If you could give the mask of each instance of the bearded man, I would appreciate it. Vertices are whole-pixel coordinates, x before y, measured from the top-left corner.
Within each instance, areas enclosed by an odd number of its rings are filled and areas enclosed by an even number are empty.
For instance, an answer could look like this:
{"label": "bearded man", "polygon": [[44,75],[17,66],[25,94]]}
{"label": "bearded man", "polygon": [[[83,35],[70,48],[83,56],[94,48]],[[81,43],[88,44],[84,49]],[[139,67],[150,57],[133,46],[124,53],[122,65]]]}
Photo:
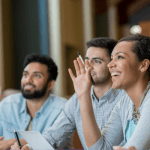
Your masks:
{"label": "bearded man", "polygon": [[[24,69],[22,74],[21,85],[21,93],[11,95],[3,99],[0,105],[0,149],[9,149],[11,145],[16,142],[14,134],[14,130],[37,131],[44,133],[46,129],[53,125],[54,122],[59,115],[67,100],[49,93],[53,89],[58,74],[58,70],[56,65],[50,57],[42,55],[36,54],[31,54],[26,57],[24,64]],[[19,136],[22,145],[26,144],[25,139],[24,141],[20,135]]]}

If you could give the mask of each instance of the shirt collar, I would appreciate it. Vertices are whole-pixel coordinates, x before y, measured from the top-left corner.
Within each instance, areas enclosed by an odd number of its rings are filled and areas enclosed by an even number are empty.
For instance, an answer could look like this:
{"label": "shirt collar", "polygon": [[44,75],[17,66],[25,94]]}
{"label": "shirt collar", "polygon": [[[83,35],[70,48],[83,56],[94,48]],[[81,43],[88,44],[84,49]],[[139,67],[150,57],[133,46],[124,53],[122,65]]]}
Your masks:
{"label": "shirt collar", "polygon": [[40,113],[38,114],[42,113],[40,114],[44,113],[45,109],[46,111],[46,107],[47,107],[49,102],[52,102],[51,97],[50,99],[51,95],[50,94],[42,106],[39,111],[35,112],[37,113],[35,114]]}
{"label": "shirt collar", "polygon": [[107,99],[108,100],[110,101],[111,99],[113,101],[116,97],[118,94],[120,90],[116,89],[114,89],[111,87],[104,95]]}
{"label": "shirt collar", "polygon": [[94,86],[92,86],[91,89],[91,95],[92,101],[97,100],[97,99],[94,93]]}
{"label": "shirt collar", "polygon": [[[50,96],[51,96],[50,94],[42,106],[39,111],[35,112],[38,113],[43,113],[44,112],[47,105],[50,101]],[[26,112],[27,113],[26,99],[22,96],[23,97],[22,102],[23,100],[22,105],[20,111],[20,113]]]}
{"label": "shirt collar", "polygon": [[[103,98],[104,97],[108,100],[112,100],[113,101],[115,99],[118,94],[120,90],[118,89],[114,89],[111,87],[103,96],[99,98],[99,100]],[[94,86],[92,86],[91,91],[91,96],[93,101],[97,99],[94,93]]]}
{"label": "shirt collar", "polygon": [[20,113],[22,113],[26,111],[27,113],[26,106],[26,100],[22,95],[22,103],[20,111]]}

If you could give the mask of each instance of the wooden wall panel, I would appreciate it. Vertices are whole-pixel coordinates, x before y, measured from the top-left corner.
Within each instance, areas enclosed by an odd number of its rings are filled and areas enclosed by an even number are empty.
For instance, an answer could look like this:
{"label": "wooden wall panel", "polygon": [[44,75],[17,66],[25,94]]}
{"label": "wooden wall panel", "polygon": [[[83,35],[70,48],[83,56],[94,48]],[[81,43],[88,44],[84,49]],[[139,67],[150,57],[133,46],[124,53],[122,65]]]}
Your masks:
{"label": "wooden wall panel", "polygon": [[3,65],[3,33],[2,18],[2,0],[0,0],[0,94],[2,89],[3,91],[4,85],[4,75],[3,77],[4,73],[3,75],[4,70]]}
{"label": "wooden wall panel", "polygon": [[142,33],[141,34],[146,36],[150,36],[150,21],[142,21],[144,22],[140,22],[139,25],[140,25],[142,29]]}
{"label": "wooden wall panel", "polygon": [[2,74],[2,79],[3,85],[2,90],[4,90],[8,88],[13,88],[14,84],[14,77],[13,70],[14,72],[13,65],[13,33],[13,29],[12,24],[13,26],[12,19],[12,0],[2,0],[1,3],[1,25],[2,33],[1,31],[2,41],[2,47],[1,49],[3,61],[2,66],[2,71],[4,71],[0,74]]}

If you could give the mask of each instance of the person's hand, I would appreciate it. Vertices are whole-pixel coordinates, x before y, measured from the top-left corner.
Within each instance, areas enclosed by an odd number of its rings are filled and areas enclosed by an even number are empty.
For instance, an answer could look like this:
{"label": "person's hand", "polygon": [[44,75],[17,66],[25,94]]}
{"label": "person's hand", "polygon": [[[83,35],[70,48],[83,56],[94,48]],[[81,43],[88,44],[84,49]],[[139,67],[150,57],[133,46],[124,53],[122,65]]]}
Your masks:
{"label": "person's hand", "polygon": [[120,146],[113,146],[113,149],[116,150],[138,150],[133,146],[131,146],[127,149]]}
{"label": "person's hand", "polygon": [[3,135],[1,138],[0,136],[0,150],[9,149],[10,149],[10,147],[15,141],[15,139],[2,140],[4,139]]}
{"label": "person's hand", "polygon": [[[16,141],[14,144],[14,145],[11,146],[11,150],[20,150],[19,146],[18,145]],[[20,149],[23,150],[30,150],[28,146],[26,145],[25,145]]]}
{"label": "person's hand", "polygon": [[20,150],[20,148],[17,143],[16,141],[11,147],[11,150]]}
{"label": "person's hand", "polygon": [[79,97],[87,93],[90,93],[91,88],[92,84],[90,76],[90,73],[92,68],[91,68],[89,63],[87,59],[85,62],[88,69],[86,72],[85,67],[84,65],[78,56],[77,60],[74,60],[74,64],[76,72],[77,77],[75,77],[71,69],[68,69],[70,76],[73,82],[75,91],[78,96]]}
{"label": "person's hand", "polygon": [[4,138],[2,135],[0,138],[0,140],[1,142]]}

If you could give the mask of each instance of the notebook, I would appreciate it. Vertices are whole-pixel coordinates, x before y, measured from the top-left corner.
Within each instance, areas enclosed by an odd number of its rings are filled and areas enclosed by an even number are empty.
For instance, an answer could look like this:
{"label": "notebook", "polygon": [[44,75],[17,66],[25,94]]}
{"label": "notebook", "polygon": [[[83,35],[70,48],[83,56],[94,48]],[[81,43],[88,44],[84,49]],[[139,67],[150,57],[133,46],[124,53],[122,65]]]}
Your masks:
{"label": "notebook", "polygon": [[40,132],[34,131],[20,131],[22,130],[18,131],[20,134],[26,141],[29,145],[30,147],[31,145],[32,149],[36,149],[36,150],[40,149],[49,150],[54,150],[54,149],[42,135]]}

